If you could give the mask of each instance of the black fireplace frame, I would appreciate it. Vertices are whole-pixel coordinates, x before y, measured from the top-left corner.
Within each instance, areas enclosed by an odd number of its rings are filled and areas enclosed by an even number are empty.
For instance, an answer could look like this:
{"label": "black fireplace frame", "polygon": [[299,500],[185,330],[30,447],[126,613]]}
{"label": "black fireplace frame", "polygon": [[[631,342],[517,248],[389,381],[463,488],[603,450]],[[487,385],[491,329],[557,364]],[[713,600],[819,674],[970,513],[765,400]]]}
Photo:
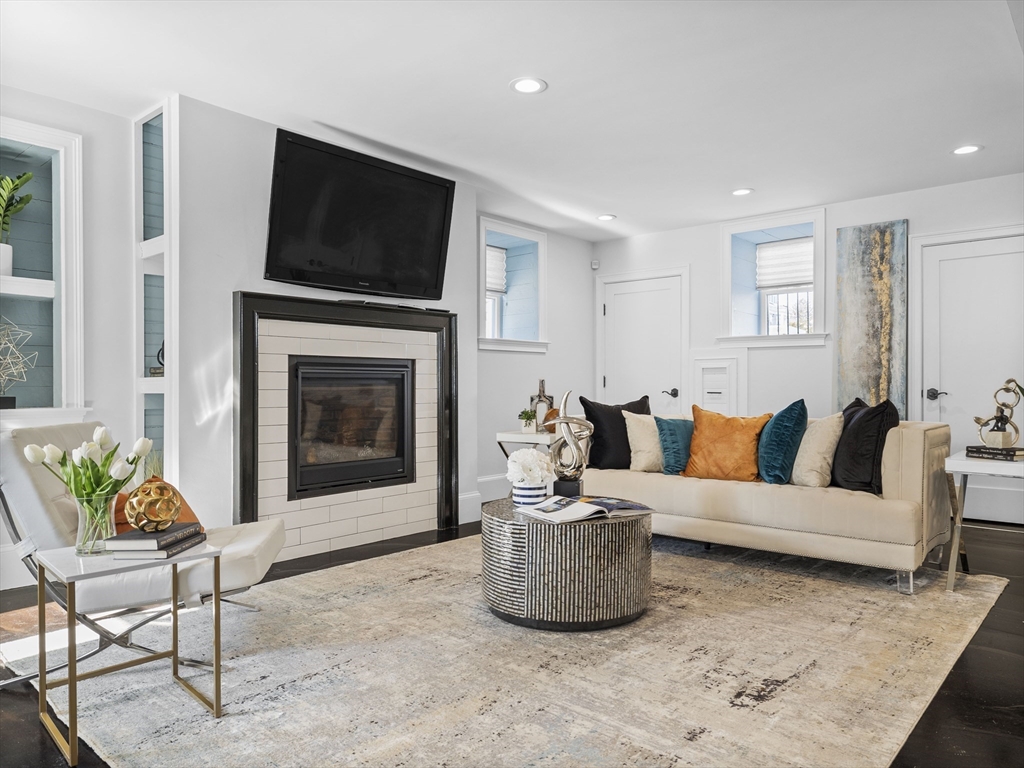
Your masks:
{"label": "black fireplace frame", "polygon": [[[415,482],[415,360],[395,359],[289,355],[288,385],[289,432],[288,439],[288,500],[311,498],[354,490],[374,488]],[[332,375],[347,377],[387,374],[401,382],[399,433],[399,455],[394,458],[372,459],[335,465],[299,466],[299,447],[303,424],[300,419],[301,379],[303,374],[311,375],[323,370],[330,370]]]}
{"label": "black fireplace frame", "polygon": [[458,450],[457,315],[447,311],[360,301],[334,301],[236,291],[233,295],[234,374],[236,383],[234,402],[234,433],[236,441],[234,456],[234,523],[252,522],[258,519],[258,325],[259,320],[278,320],[430,332],[436,335],[438,398],[436,413],[438,430],[437,503],[437,526],[439,530],[457,528],[459,521]]}

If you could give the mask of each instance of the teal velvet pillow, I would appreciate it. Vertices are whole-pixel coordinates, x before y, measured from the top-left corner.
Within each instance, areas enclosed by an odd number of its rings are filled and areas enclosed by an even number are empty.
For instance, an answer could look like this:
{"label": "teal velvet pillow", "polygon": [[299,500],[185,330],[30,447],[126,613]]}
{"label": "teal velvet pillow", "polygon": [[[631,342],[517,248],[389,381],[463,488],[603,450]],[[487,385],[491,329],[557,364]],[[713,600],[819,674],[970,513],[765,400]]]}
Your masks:
{"label": "teal velvet pillow", "polygon": [[802,399],[791,404],[772,417],[761,433],[758,445],[758,464],[759,474],[764,481],[771,484],[785,484],[790,480],[800,444],[807,427],[807,409]]}
{"label": "teal velvet pillow", "polygon": [[693,421],[686,419],[664,419],[654,416],[657,427],[663,455],[663,473],[669,475],[679,475],[685,468],[690,458],[690,446],[694,428]]}

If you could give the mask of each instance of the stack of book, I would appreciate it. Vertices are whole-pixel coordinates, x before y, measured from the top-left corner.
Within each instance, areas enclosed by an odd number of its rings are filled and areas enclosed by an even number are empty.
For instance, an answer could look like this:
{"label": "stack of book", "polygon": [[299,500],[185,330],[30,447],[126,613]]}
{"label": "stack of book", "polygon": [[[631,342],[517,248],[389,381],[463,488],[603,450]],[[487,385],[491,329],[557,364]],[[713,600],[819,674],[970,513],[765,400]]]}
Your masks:
{"label": "stack of book", "polygon": [[206,540],[206,534],[202,531],[199,523],[174,523],[165,530],[156,532],[144,532],[136,529],[105,539],[106,549],[113,553],[114,559],[133,560],[166,559],[179,554],[201,543]]}
{"label": "stack of book", "polygon": [[969,458],[979,458],[1006,461],[1024,461],[1024,446],[1003,448],[993,447],[982,445],[966,446],[966,456]]}

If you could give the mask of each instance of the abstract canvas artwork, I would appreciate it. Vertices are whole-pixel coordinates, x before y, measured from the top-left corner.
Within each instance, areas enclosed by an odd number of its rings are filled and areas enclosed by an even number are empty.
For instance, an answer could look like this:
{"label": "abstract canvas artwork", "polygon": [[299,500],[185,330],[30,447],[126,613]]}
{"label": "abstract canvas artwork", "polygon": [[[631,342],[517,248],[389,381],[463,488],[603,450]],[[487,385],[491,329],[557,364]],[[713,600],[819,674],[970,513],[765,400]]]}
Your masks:
{"label": "abstract canvas artwork", "polygon": [[902,419],[906,418],[907,396],[907,219],[841,228],[837,233],[836,384],[837,409],[842,409],[858,396],[873,405],[887,399],[894,403]]}

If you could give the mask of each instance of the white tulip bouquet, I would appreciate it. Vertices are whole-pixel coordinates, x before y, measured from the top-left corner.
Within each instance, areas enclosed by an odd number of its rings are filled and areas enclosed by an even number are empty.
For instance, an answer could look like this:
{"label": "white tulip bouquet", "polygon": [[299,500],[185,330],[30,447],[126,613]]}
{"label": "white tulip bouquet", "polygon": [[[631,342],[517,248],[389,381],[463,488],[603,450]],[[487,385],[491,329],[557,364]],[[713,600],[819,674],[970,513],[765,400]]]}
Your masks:
{"label": "white tulip bouquet", "polygon": [[112,503],[118,492],[128,484],[134,476],[139,465],[152,449],[153,441],[144,437],[137,440],[126,460],[118,457],[119,444],[114,445],[107,427],[96,427],[92,442],[83,442],[81,446],[72,450],[70,458],[67,452],[51,444],[45,446],[27,445],[23,452],[30,464],[44,466],[65,485],[79,508],[79,528],[76,543],[76,553],[80,555],[101,554],[105,549],[104,540],[114,534]]}

